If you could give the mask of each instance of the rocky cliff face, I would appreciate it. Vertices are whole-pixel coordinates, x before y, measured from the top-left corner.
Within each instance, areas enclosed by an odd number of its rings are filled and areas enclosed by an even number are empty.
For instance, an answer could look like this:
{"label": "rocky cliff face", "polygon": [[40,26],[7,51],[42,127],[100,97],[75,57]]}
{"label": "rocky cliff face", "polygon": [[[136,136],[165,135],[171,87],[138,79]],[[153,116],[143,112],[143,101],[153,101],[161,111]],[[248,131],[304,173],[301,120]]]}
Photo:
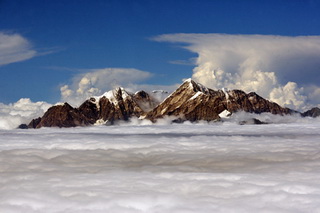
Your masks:
{"label": "rocky cliff face", "polygon": [[243,111],[253,113],[258,113],[269,112],[273,114],[278,114],[283,115],[292,113],[293,111],[287,108],[280,107],[278,104],[271,102],[261,97],[255,93],[251,93],[247,94],[240,90],[228,90],[230,91],[220,90],[216,91],[205,87],[197,83],[190,79],[188,79],[173,93],[153,110],[147,114],[146,118],[153,120],[167,116],[172,116],[176,117],[180,120],[187,120],[191,121],[204,120],[211,121],[220,119],[219,114],[226,110],[232,113],[239,111]]}
{"label": "rocky cliff face", "polygon": [[[212,90],[190,79],[188,79],[176,90],[160,103],[154,98],[144,91],[140,91],[134,94],[129,93],[122,88],[120,88],[107,92],[101,96],[88,99],[79,108],[74,108],[67,103],[60,105],[53,106],[45,113],[43,117],[32,120],[27,127],[29,128],[52,127],[67,127],[84,126],[96,124],[111,123],[120,120],[128,121],[131,117],[136,117],[142,119],[148,119],[152,121],[172,115],[172,120],[182,122],[187,120],[192,122],[201,120],[210,121],[219,120],[221,114],[232,113],[239,111],[243,111],[256,114],[267,112],[282,115],[294,113],[299,113],[288,108],[284,108],[275,103],[265,99],[253,92],[247,94],[240,90]],[[305,116],[315,117],[320,115],[320,108],[315,108],[300,115]]]}
{"label": "rocky cliff face", "polygon": [[118,88],[108,92],[99,97],[93,97],[87,100],[77,108],[74,108],[67,103],[61,105],[57,105],[50,108],[48,110],[41,118],[34,119],[29,123],[28,128],[53,127],[71,127],[92,125],[96,123],[109,123],[111,124],[118,120],[128,120],[131,116],[139,117],[144,114],[150,107],[154,107],[157,103],[145,92],[141,91],[135,94],[129,93],[122,88]]}
{"label": "rocky cliff face", "polygon": [[284,108],[273,102],[269,101],[265,99],[253,92],[247,94],[244,92],[240,90],[231,90],[225,92],[225,95],[226,109],[231,112],[243,111],[251,113],[255,113],[259,114],[261,113],[268,112],[274,114],[279,114],[281,115],[293,113],[294,111],[288,108]]}
{"label": "rocky cliff face", "polygon": [[28,126],[36,128],[45,127],[68,127],[85,126],[90,124],[90,120],[83,114],[79,111],[79,109],[74,108],[67,103],[65,103],[61,105],[52,106],[54,107],[49,108],[42,118],[38,119],[32,120]]}
{"label": "rocky cliff face", "polygon": [[191,80],[187,80],[174,92],[168,97],[160,104],[147,114],[146,118],[154,121],[165,116],[173,116],[181,120],[187,120],[191,121],[204,120],[211,121],[219,118],[219,114],[225,109],[225,107],[222,102],[222,97],[215,91],[202,86],[198,84]]}
{"label": "rocky cliff face", "polygon": [[303,113],[300,114],[304,117],[316,117],[320,116],[320,109],[317,107],[316,107],[312,108],[313,109],[307,111]]}

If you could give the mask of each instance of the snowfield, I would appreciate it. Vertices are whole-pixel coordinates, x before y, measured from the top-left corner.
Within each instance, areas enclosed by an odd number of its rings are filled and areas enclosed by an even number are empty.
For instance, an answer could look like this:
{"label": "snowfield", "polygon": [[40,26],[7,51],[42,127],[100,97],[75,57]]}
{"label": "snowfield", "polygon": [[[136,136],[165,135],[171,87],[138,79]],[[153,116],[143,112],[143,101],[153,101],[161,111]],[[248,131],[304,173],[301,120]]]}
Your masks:
{"label": "snowfield", "polygon": [[0,130],[0,212],[10,213],[27,212],[49,213],[58,212],[110,212],[114,213],[157,212],[177,212],[181,213],[200,212],[320,212],[320,119],[309,119],[302,122],[284,123],[264,125],[238,125],[232,122],[204,124],[144,125],[97,126],[81,128],[45,128],[33,130]]}

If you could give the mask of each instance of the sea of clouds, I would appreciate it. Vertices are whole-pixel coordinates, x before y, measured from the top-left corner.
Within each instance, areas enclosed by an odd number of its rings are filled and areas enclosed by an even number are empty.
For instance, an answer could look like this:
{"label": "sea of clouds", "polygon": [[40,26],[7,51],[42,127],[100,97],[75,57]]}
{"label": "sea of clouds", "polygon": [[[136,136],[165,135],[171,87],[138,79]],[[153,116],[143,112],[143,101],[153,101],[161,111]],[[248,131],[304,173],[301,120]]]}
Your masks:
{"label": "sea of clouds", "polygon": [[74,128],[48,128],[25,130],[0,130],[0,212],[12,213],[25,212],[122,212],[243,212],[320,212],[320,143],[320,119],[303,119],[298,122],[280,121],[276,124],[262,125],[239,125],[231,120],[219,123],[177,124],[168,125],[163,122],[156,125],[134,122],[112,126],[98,126]]}
{"label": "sea of clouds", "polygon": [[[15,103],[9,104],[0,103],[0,212],[12,213],[29,212],[116,212],[238,212],[320,212],[320,145],[320,118],[302,118],[298,116],[280,116],[267,113],[256,115],[242,112],[234,114],[229,118],[223,118],[222,122],[170,124],[171,118],[161,119],[155,125],[146,120],[132,119],[128,122],[120,122],[113,126],[96,126],[76,128],[47,128],[23,130],[15,128],[42,115],[52,105],[45,102],[33,102],[27,98],[22,98]],[[242,89],[248,92],[253,91],[282,105],[302,110],[319,104],[320,100],[319,76],[316,71],[319,66],[320,47],[319,36],[290,37],[278,36],[208,34],[169,34],[159,36],[154,40],[186,44],[185,48],[198,54],[192,78],[209,87],[220,89],[224,87]],[[76,106],[89,97],[95,95],[100,95],[105,91],[121,85],[135,91],[139,89],[162,89],[173,91],[178,85],[161,86],[140,84],[145,80],[151,77],[151,73],[135,69],[113,68],[87,70],[74,76],[70,84],[61,85],[61,101],[67,101]],[[0,32],[0,40],[8,41],[8,45],[0,47],[0,65],[26,60],[37,55],[30,43],[17,34],[11,37]],[[239,122],[248,120],[255,118],[270,124],[266,125],[239,125]]]}

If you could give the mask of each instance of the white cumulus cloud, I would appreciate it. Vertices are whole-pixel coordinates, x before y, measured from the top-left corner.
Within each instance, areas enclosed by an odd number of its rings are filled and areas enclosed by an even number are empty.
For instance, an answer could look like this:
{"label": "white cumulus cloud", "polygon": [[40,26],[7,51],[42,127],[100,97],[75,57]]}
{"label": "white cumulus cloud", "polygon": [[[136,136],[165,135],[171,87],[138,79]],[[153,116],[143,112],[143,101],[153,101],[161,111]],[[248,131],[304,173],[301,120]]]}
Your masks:
{"label": "white cumulus cloud", "polygon": [[3,32],[0,32],[0,66],[12,63],[26,60],[34,57],[37,55],[37,51],[35,51],[32,47],[31,43],[25,38],[19,34],[16,33],[12,34],[7,33]]}
{"label": "white cumulus cloud", "polygon": [[61,100],[66,101],[74,105],[78,105],[91,96],[100,95],[106,91],[113,89],[120,86],[126,88],[137,88],[136,83],[142,82],[152,76],[151,73],[131,68],[106,68],[102,69],[95,69],[87,70],[87,72],[79,74],[73,78],[71,85],[64,85],[60,87],[61,95]]}
{"label": "white cumulus cloud", "polygon": [[314,105],[319,104],[319,99],[314,100],[311,96],[318,97],[317,94],[308,94],[304,87],[310,87],[311,85],[318,90],[320,77],[318,74],[320,67],[320,36],[300,36],[294,37],[286,36],[264,35],[239,35],[217,34],[164,34],[154,38],[154,40],[162,42],[183,43],[185,48],[190,51],[198,54],[193,72],[192,78],[209,87],[217,89],[224,87],[232,89],[241,89],[247,92],[254,91],[266,98],[275,101],[284,106],[291,107],[295,109],[302,109],[308,104]]}
{"label": "white cumulus cloud", "polygon": [[10,129],[17,128],[20,124],[24,123],[28,123],[33,119],[42,116],[47,109],[51,106],[51,104],[44,102],[33,102],[28,98],[23,98],[21,99],[15,103],[11,104],[6,104],[0,103],[0,129]]}
{"label": "white cumulus cloud", "polygon": [[148,92],[155,90],[161,90],[170,92],[174,90],[178,87],[178,84],[170,85],[156,85],[146,84],[142,83],[154,75],[152,73],[132,68],[104,68],[102,69],[98,69],[80,70],[82,71],[86,71],[85,73],[81,73],[75,76],[72,80],[71,85],[65,84],[60,87],[61,97],[61,101],[70,103],[72,105],[77,106],[87,99],[93,96],[97,96],[101,95],[105,92],[114,89],[118,87],[122,87],[131,92],[135,92],[140,90],[144,90]]}

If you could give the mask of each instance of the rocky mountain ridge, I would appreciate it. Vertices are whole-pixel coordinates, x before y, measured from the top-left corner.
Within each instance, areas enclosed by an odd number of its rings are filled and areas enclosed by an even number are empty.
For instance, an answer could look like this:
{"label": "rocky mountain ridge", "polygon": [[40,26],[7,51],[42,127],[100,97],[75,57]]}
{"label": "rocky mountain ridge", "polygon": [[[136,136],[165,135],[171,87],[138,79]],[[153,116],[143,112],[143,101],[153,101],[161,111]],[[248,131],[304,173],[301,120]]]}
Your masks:
{"label": "rocky mountain ridge", "polygon": [[188,79],[175,91],[154,109],[146,115],[146,119],[155,120],[164,116],[175,116],[182,121],[185,120],[193,121],[202,120],[210,121],[215,120],[219,120],[220,118],[219,114],[226,110],[232,113],[239,111],[243,111],[251,113],[258,113],[269,112],[273,114],[279,114],[281,115],[294,113],[294,111],[288,108],[284,108],[275,103],[269,101],[252,92],[248,94],[240,90],[218,90],[216,91],[206,87],[190,79]]}
{"label": "rocky mountain ridge", "polygon": [[[297,113],[299,112],[286,108],[282,107],[275,103],[265,99],[253,92],[247,94],[240,90],[214,90],[206,87],[190,79],[188,79],[181,84],[179,88],[169,95],[165,100],[160,103],[145,91],[140,91],[134,94],[128,92],[121,87],[111,91],[107,92],[101,96],[91,98],[87,100],[77,108],[72,107],[67,103],[53,106],[40,118],[33,119],[27,126],[29,128],[54,127],[65,127],[86,126],[96,124],[112,124],[117,121],[122,120],[127,121],[133,117],[141,119],[147,119],[155,122],[159,119],[166,117],[171,117],[173,122],[178,122],[189,121],[193,122],[202,120],[209,121],[219,121],[221,114],[229,114],[241,111],[260,114],[265,112],[282,115]],[[302,116],[319,116],[320,109],[318,108],[309,112],[301,113]]]}
{"label": "rocky mountain ridge", "polygon": [[120,87],[108,92],[98,97],[93,97],[87,100],[77,108],[74,108],[67,103],[56,105],[49,108],[45,114],[40,118],[33,119],[27,126],[29,128],[52,127],[65,127],[86,126],[96,124],[112,124],[118,120],[122,120],[126,121],[133,116],[139,117],[145,114],[145,111],[152,109],[159,103],[152,98],[149,94],[143,91],[140,91],[134,94],[129,93]]}

